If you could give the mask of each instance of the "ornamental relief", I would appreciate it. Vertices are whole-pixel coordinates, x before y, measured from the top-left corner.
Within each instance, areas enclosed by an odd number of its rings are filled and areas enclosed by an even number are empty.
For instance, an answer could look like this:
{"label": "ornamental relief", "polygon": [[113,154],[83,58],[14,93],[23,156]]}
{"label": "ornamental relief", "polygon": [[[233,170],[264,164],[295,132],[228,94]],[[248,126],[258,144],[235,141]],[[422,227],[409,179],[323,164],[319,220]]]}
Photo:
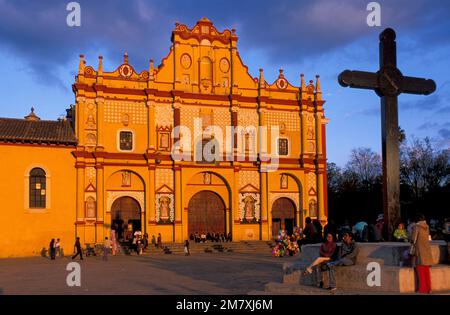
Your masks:
{"label": "ornamental relief", "polygon": [[298,191],[297,193],[269,193],[269,199],[270,211],[271,211],[273,204],[277,199],[284,197],[289,199],[294,202],[296,209],[297,212],[301,207],[299,206],[300,204],[300,199]]}
{"label": "ornamental relief", "polygon": [[240,223],[246,224],[259,223],[261,218],[260,211],[260,193],[239,193],[239,217]]}
{"label": "ornamental relief", "polygon": [[157,224],[170,224],[174,222],[175,209],[174,208],[174,194],[164,193],[159,193],[155,195],[155,219]]}
{"label": "ornamental relief", "polygon": [[121,197],[130,197],[136,200],[139,204],[141,212],[144,211],[145,207],[145,201],[144,192],[142,191],[107,191],[106,194],[107,206],[106,210],[109,214],[111,211],[111,207],[115,200]]}
{"label": "ornamental relief", "polygon": [[257,171],[241,171],[237,174],[239,174],[239,187],[242,188],[250,184],[251,185],[258,189],[260,188],[260,179],[259,172]]}

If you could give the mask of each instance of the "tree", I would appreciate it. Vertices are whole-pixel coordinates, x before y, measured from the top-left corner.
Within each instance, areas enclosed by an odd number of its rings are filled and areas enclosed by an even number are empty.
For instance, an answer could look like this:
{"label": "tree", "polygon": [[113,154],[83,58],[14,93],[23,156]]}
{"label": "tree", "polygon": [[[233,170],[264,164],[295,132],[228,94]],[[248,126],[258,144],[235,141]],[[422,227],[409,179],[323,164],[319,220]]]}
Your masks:
{"label": "tree", "polygon": [[347,164],[344,173],[347,180],[351,180],[357,185],[364,188],[368,188],[372,185],[377,184],[380,180],[382,167],[380,155],[368,148],[358,148],[352,150],[349,162]]}
{"label": "tree", "polygon": [[416,200],[420,199],[424,194],[435,190],[444,186],[446,182],[450,180],[450,165],[449,160],[450,156],[448,151],[436,151],[433,147],[429,138],[426,138],[422,140],[414,139],[410,145],[406,144],[402,145],[401,150],[401,179],[403,183],[409,186],[412,192],[413,196]]}
{"label": "tree", "polygon": [[339,167],[334,163],[327,163],[327,175],[328,189],[333,192],[336,193],[341,189],[343,177],[342,179],[342,171],[340,167]]}

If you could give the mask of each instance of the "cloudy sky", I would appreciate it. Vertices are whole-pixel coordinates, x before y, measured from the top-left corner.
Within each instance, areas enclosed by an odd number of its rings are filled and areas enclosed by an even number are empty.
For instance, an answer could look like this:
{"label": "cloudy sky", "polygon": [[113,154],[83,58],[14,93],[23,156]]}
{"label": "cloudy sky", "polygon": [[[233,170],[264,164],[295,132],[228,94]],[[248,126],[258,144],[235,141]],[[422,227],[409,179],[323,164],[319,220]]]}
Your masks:
{"label": "cloudy sky", "polygon": [[337,75],[344,69],[376,71],[378,67],[378,34],[386,27],[392,27],[397,31],[398,66],[405,75],[432,78],[437,82],[437,91],[429,96],[403,95],[399,97],[399,121],[408,138],[429,136],[439,148],[450,148],[450,2],[437,0],[400,0],[378,1],[381,6],[381,27],[367,27],[367,0],[294,0],[290,1],[238,0],[194,0],[190,1],[162,0],[158,1],[142,0],[81,0],[81,27],[69,28],[66,23],[68,0],[0,0],[0,117],[24,117],[33,105],[42,119],[57,119],[74,100],[71,88],[78,65],[78,55],[83,52],[89,65],[97,66],[98,55],[104,55],[104,68],[108,71],[114,70],[122,61],[124,51],[128,52],[131,64],[139,71],[147,69],[149,59],[154,58],[157,65],[168,52],[171,32],[176,21],[192,26],[203,16],[208,17],[219,30],[235,28],[239,37],[238,47],[243,60],[248,66],[252,75],[257,77],[259,68],[264,68],[266,80],[272,82],[276,78],[281,67],[289,81],[299,86],[299,75],[303,72],[308,80],[320,73],[324,92],[326,115],[329,119],[327,141],[329,160],[343,166],[346,162],[351,149],[357,147],[370,147],[377,152],[381,152],[380,110],[379,99],[373,91],[342,88],[337,82]]}

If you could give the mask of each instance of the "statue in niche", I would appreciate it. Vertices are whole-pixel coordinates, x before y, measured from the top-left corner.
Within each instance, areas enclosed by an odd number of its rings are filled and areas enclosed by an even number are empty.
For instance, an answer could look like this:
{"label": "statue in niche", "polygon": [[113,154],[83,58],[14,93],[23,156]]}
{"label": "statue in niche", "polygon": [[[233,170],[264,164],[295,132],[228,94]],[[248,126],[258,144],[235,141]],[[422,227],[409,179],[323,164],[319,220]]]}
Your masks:
{"label": "statue in niche", "polygon": [[315,200],[311,200],[309,204],[309,216],[312,217],[317,217],[317,202]]}
{"label": "statue in niche", "polygon": [[209,173],[204,173],[203,177],[203,181],[205,185],[207,185],[211,184],[211,174]]}
{"label": "statue in niche", "polygon": [[93,197],[88,197],[86,201],[86,218],[95,218],[96,216],[95,201]]}
{"label": "statue in niche", "polygon": [[169,134],[167,133],[161,133],[160,136],[160,141],[159,145],[160,149],[168,149],[169,147]]}
{"label": "statue in niche", "polygon": [[281,176],[281,180],[280,187],[282,189],[287,189],[288,187],[288,176],[286,174],[282,174]]}
{"label": "statue in niche", "polygon": [[167,221],[169,220],[170,208],[170,198],[167,196],[163,196],[159,198],[159,202],[160,218],[161,221]]}
{"label": "statue in niche", "polygon": [[314,137],[314,130],[312,126],[309,126],[308,128],[307,135],[308,139],[313,139]]}
{"label": "statue in niche", "polygon": [[91,129],[94,128],[95,128],[95,119],[92,113],[91,112],[88,116],[88,118],[86,122],[87,128]]}
{"label": "statue in niche", "polygon": [[246,221],[253,221],[255,218],[255,202],[256,202],[254,198],[250,196],[246,196],[243,200],[244,204],[244,216]]}
{"label": "statue in niche", "polygon": [[122,185],[123,187],[127,187],[131,186],[131,173],[129,171],[126,171],[122,172]]}
{"label": "statue in niche", "polygon": [[286,130],[286,126],[284,122],[282,122],[281,124],[280,122],[279,129],[280,133],[283,134],[284,134]]}

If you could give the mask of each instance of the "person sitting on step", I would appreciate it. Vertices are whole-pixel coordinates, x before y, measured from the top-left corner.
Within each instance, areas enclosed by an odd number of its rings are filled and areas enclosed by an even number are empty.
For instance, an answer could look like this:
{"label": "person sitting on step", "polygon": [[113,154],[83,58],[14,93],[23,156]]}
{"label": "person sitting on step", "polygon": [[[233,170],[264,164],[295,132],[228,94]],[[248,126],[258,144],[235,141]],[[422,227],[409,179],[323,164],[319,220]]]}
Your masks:
{"label": "person sitting on step", "polygon": [[313,268],[322,264],[334,260],[336,251],[337,245],[334,241],[333,236],[330,232],[326,236],[325,242],[321,245],[319,253],[319,257],[316,258],[306,269],[304,273],[305,275],[309,273],[310,275],[313,271]]}
{"label": "person sitting on step", "polygon": [[357,256],[359,251],[359,249],[354,239],[353,234],[351,232],[343,234],[343,242],[340,248],[338,258],[334,261],[325,263],[328,270],[329,285],[328,290],[332,291],[336,290],[336,279],[335,281],[336,266],[348,266],[355,265]]}

